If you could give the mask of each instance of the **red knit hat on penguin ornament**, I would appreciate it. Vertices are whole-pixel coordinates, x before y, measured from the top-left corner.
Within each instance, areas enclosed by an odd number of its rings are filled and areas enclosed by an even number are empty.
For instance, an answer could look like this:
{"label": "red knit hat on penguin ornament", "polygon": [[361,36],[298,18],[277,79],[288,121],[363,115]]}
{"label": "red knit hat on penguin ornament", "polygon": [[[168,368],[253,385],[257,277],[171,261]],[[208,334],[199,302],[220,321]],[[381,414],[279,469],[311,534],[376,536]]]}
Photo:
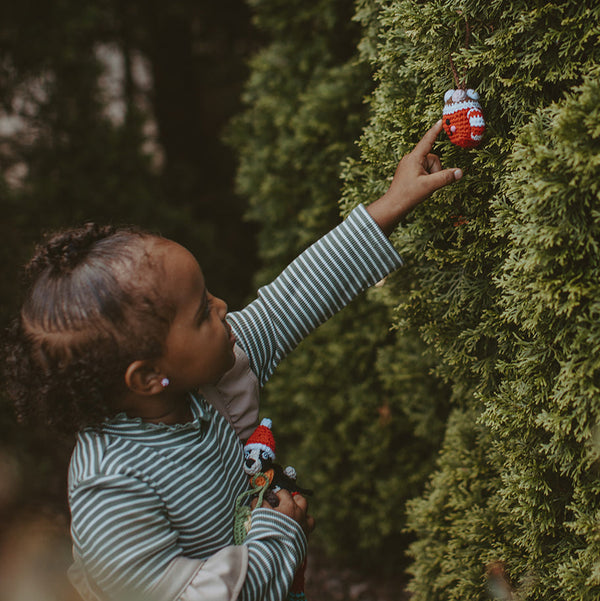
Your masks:
{"label": "red knit hat on penguin ornament", "polygon": [[275,460],[275,451],[276,449],[275,440],[271,430],[272,426],[272,420],[268,418],[264,418],[249,438],[244,446],[245,450],[249,450],[257,448],[268,453],[271,460]]}

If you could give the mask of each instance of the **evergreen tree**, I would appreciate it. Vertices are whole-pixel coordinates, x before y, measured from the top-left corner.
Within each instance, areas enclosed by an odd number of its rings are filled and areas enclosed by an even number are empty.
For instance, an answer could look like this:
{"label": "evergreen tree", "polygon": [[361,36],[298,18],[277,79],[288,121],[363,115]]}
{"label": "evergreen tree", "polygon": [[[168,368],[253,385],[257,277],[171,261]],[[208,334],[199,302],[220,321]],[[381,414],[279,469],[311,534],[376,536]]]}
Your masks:
{"label": "evergreen tree", "polygon": [[[281,460],[296,465],[300,480],[317,491],[312,506],[320,524],[314,536],[332,552],[370,568],[396,568],[406,545],[404,501],[418,493],[432,465],[426,462],[439,442],[448,391],[428,374],[429,365],[420,355],[423,348],[414,332],[400,351],[394,344],[396,333],[390,333],[387,287],[376,288],[324,325],[287,358],[265,390],[263,413],[273,419]],[[256,22],[268,42],[252,61],[250,78],[244,94],[247,110],[236,120],[230,138],[240,154],[239,191],[249,197],[249,218],[260,223],[259,246],[263,267],[256,278],[259,285],[277,274],[296,254],[339,221],[340,163],[355,154],[354,143],[366,116],[363,98],[372,86],[367,46],[357,51],[360,29],[351,20],[353,7],[344,2],[323,1],[282,3],[268,0],[253,3]],[[359,16],[364,27],[376,27],[374,12],[365,11]],[[360,199],[367,202],[377,198],[371,189]],[[379,355],[384,366],[379,372],[375,367]]]}
{"label": "evergreen tree", "polygon": [[600,324],[597,317],[600,227],[598,204],[600,197],[600,91],[598,66],[562,102],[541,108],[517,139],[510,161],[511,173],[506,179],[507,203],[495,204],[499,224],[511,243],[500,277],[503,330],[511,333],[511,353],[501,367],[501,382],[494,394],[487,398],[484,423],[495,433],[493,447],[497,456],[503,458],[502,486],[498,493],[498,510],[503,519],[503,529],[511,533],[506,561],[516,580],[523,580],[522,595],[526,598],[593,600],[600,596],[599,550],[600,538],[596,525],[600,509],[598,426],[600,419],[598,403],[600,362],[597,351],[600,338]]}
{"label": "evergreen tree", "polygon": [[408,261],[402,276],[388,279],[389,291],[398,330],[407,325],[418,330],[432,357],[435,373],[450,386],[452,410],[438,464],[425,493],[410,503],[410,524],[419,539],[411,546],[413,586],[416,600],[507,598],[509,587],[523,599],[597,598],[597,534],[590,525],[597,514],[594,432],[598,414],[592,403],[597,387],[594,377],[593,271],[595,263],[593,202],[597,201],[594,166],[597,154],[596,93],[590,85],[559,108],[549,109],[598,65],[600,9],[594,2],[512,3],[363,1],[361,10],[378,14],[378,27],[366,30],[363,46],[371,49],[379,83],[371,98],[371,119],[361,139],[362,159],[347,163],[344,208],[346,212],[370,192],[382,192],[395,163],[441,115],[444,91],[455,87],[450,54],[461,82],[480,91],[487,123],[485,142],[478,150],[464,151],[441,138],[436,150],[445,165],[462,167],[466,175],[459,184],[443,190],[414,212],[393,239]]}
{"label": "evergreen tree", "polygon": [[308,3],[262,0],[250,3],[254,10],[254,23],[265,40],[263,48],[250,60],[251,73],[243,94],[245,109],[232,125],[229,143],[237,149],[240,164],[237,172],[238,191],[247,197],[250,208],[246,217],[260,225],[259,250],[263,266],[254,279],[259,285],[268,281],[304,248],[338,221],[338,213],[335,201],[339,193],[338,164],[346,155],[362,123],[362,99],[371,86],[368,70],[352,58],[359,30],[351,21],[352,11],[347,2],[316,0]]}

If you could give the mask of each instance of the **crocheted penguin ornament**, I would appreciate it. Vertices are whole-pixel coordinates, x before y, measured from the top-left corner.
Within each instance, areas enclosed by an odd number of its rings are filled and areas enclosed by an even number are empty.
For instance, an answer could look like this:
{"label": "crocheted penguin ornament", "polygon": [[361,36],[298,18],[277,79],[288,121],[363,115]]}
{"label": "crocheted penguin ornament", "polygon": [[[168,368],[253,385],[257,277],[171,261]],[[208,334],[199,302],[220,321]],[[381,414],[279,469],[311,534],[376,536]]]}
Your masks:
{"label": "crocheted penguin ornament", "polygon": [[[281,465],[275,463],[275,440],[272,433],[272,421],[266,417],[255,430],[247,441],[244,447],[244,470],[250,479],[252,490],[258,494],[259,500],[257,506],[261,506],[263,497],[273,507],[278,507],[279,501],[276,492],[282,489],[288,490],[292,494],[312,495],[313,491],[298,486],[296,482],[296,470],[290,466],[283,469]],[[286,601],[306,601],[304,590],[304,575],[306,564],[306,559],[296,573]],[[251,514],[247,515],[246,531],[248,531],[251,524]]]}
{"label": "crocheted penguin ornament", "polygon": [[443,126],[452,143],[464,148],[474,148],[481,142],[485,128],[485,123],[479,100],[479,94],[473,89],[459,89],[449,89],[444,95]]}
{"label": "crocheted penguin ornament", "polygon": [[275,441],[272,431],[272,421],[265,417],[247,441],[244,447],[244,470],[248,476],[252,477],[261,472],[269,479],[270,486],[265,495],[265,499],[274,507],[278,507],[279,501],[275,493],[283,488],[293,494],[311,495],[314,491],[298,486],[296,482],[296,471],[292,466],[288,466],[284,469],[281,465],[275,462],[275,452],[276,448]]}

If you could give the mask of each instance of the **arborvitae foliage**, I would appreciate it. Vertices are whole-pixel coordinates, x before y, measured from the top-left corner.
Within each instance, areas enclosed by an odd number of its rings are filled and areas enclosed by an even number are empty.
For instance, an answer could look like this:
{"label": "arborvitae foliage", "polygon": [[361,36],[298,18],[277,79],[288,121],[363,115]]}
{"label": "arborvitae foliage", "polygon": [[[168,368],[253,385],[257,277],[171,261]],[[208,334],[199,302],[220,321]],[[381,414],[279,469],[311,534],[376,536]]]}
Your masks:
{"label": "arborvitae foliage", "polygon": [[413,434],[414,424],[405,409],[415,397],[414,390],[418,385],[423,389],[421,398],[444,398],[443,393],[427,376],[427,370],[422,363],[416,366],[404,362],[394,366],[394,375],[403,383],[389,388],[373,367],[379,352],[393,343],[394,334],[386,334],[390,315],[381,301],[381,290],[375,289],[369,296],[368,302],[358,301],[324,326],[299,348],[280,368],[281,372],[268,387],[269,394],[263,406],[263,413],[276,416],[274,426],[282,436],[278,447],[282,462],[294,464],[299,474],[315,492],[311,505],[319,523],[314,538],[343,560],[357,563],[363,568],[398,571],[406,546],[404,501],[419,493],[431,466],[427,460],[437,442],[436,435],[426,430],[420,437]]}
{"label": "arborvitae foliage", "polygon": [[370,49],[379,83],[371,98],[371,120],[361,139],[362,160],[347,162],[344,208],[348,210],[367,195],[383,191],[396,162],[441,115],[444,91],[455,86],[449,54],[466,86],[479,90],[488,126],[483,146],[470,152],[451,145],[443,135],[435,149],[446,166],[462,166],[466,175],[460,183],[439,192],[415,212],[393,238],[408,262],[402,276],[390,278],[388,295],[396,309],[396,325],[416,327],[429,347],[435,371],[450,386],[454,406],[439,463],[426,494],[411,503],[410,522],[419,539],[412,547],[415,599],[423,600],[500,598],[500,586],[518,588],[519,599],[597,599],[597,487],[596,450],[590,437],[598,417],[593,405],[598,385],[595,363],[595,230],[597,191],[597,92],[589,85],[577,99],[547,111],[600,62],[600,6],[594,2],[516,3],[372,1],[361,3],[362,14],[378,13],[379,28],[369,28],[362,46]]}
{"label": "arborvitae foliage", "polygon": [[418,538],[411,548],[411,554],[417,561],[410,567],[413,577],[411,588],[416,598],[453,600],[479,598],[477,588],[482,589],[484,585],[481,567],[482,557],[486,557],[500,535],[498,513],[490,500],[498,485],[498,475],[488,468],[490,438],[488,430],[477,425],[478,409],[454,410],[447,423],[447,431],[437,471],[430,480],[426,493],[426,502],[421,501],[410,503],[410,524]]}
{"label": "arborvitae foliage", "polygon": [[575,88],[565,101],[540,111],[520,135],[510,160],[511,174],[506,179],[507,203],[497,204],[498,226],[507,232],[511,248],[500,275],[504,328],[512,334],[511,353],[501,367],[502,384],[488,400],[484,421],[494,432],[494,448],[504,459],[500,508],[511,534],[511,571],[532,581],[525,592],[532,598],[559,599],[598,599],[600,595],[600,533],[597,526],[600,509],[600,484],[598,436],[600,379],[598,300],[600,293],[600,87],[597,67],[582,86]]}
{"label": "arborvitae foliage", "polygon": [[[396,334],[388,332],[391,315],[383,300],[388,292],[384,285],[356,302],[306,340],[283,364],[265,390],[262,413],[272,418],[281,461],[296,466],[300,480],[317,491],[311,506],[320,524],[314,538],[328,548],[366,566],[396,568],[406,546],[404,501],[418,493],[431,466],[427,461],[440,440],[440,418],[447,392],[428,375],[429,365],[419,356],[423,346],[414,334],[408,352],[393,346]],[[296,254],[339,221],[340,163],[356,153],[355,141],[365,120],[364,97],[373,86],[369,67],[356,50],[360,29],[351,19],[353,8],[348,2],[315,1],[285,3],[265,0],[251,3],[267,43],[251,62],[252,71],[244,96],[248,108],[234,123],[229,140],[237,146],[240,159],[239,190],[250,198],[249,218],[260,223],[260,255],[264,265],[257,278],[259,285],[278,273]],[[375,368],[376,360],[388,348],[382,375]],[[361,200],[367,202],[376,199],[371,189]],[[418,424],[419,436],[413,435],[414,423]],[[365,23],[376,15],[362,15]]]}

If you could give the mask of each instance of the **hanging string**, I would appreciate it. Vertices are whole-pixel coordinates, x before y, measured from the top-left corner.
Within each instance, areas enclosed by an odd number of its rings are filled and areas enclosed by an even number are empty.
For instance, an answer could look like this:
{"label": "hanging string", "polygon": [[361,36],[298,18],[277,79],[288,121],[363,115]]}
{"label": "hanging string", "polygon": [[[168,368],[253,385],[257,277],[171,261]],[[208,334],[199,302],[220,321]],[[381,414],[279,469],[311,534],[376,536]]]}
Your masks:
{"label": "hanging string", "polygon": [[[464,89],[466,86],[466,82],[467,68],[465,65],[462,80],[459,76],[452,57],[452,53],[450,53],[449,59],[455,83],[455,87],[458,89]],[[464,48],[467,49],[469,48],[470,36],[470,28],[468,20],[465,15],[465,35]]]}
{"label": "hanging string", "polygon": [[258,472],[251,480],[251,488],[240,494],[236,500],[234,512],[234,544],[239,545],[243,544],[247,536],[250,527],[251,513],[250,507],[244,504],[247,498],[253,495],[257,495],[257,502],[256,507],[261,507],[264,495],[270,485],[270,481],[263,472]]}
{"label": "hanging string", "polygon": [[458,74],[452,58],[452,54],[450,54],[450,65],[452,70],[455,83],[455,88],[459,89],[464,87],[463,86],[460,82]]}

